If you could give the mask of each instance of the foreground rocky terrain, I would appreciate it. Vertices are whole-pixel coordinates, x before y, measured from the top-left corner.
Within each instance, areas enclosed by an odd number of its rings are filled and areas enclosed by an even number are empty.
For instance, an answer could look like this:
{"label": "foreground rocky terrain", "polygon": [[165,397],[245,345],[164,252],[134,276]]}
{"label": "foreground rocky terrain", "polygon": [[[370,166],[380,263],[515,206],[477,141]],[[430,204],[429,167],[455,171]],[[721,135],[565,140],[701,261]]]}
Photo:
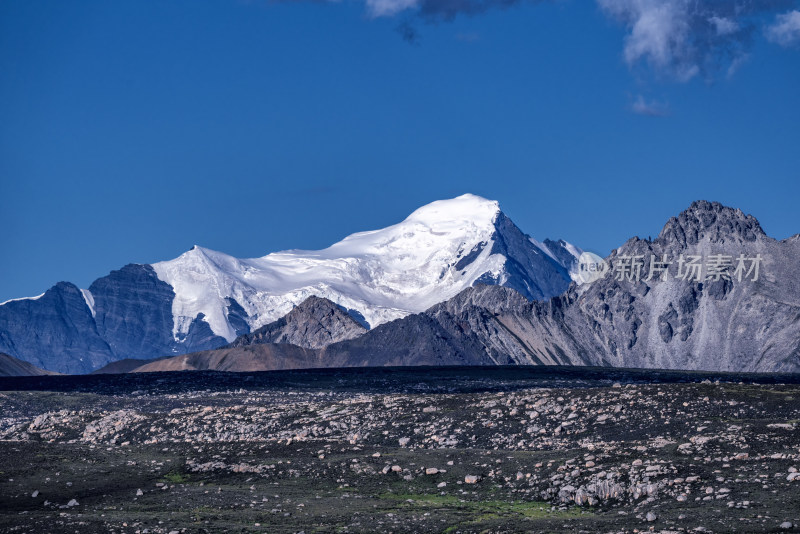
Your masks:
{"label": "foreground rocky terrain", "polygon": [[451,532],[768,532],[800,530],[800,387],[797,376],[731,376],[588,369],[460,369],[381,369],[239,374],[202,372],[82,377],[44,377],[0,380],[0,530],[7,532]]}

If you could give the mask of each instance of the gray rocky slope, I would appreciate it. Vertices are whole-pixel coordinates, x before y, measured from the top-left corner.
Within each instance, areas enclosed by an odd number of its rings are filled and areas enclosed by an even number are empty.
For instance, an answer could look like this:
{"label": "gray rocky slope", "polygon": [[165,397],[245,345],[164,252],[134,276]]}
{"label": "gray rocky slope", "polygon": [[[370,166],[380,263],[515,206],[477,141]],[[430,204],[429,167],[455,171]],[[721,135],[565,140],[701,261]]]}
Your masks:
{"label": "gray rocky slope", "polygon": [[[283,368],[383,365],[450,365],[551,364],[753,372],[800,371],[800,235],[779,242],[766,235],[755,218],[720,204],[701,201],[669,220],[655,241],[632,238],[606,259],[613,268],[627,256],[642,255],[647,262],[651,255],[675,261],[682,255],[708,257],[717,254],[763,258],[758,278],[683,280],[675,277],[677,264],[671,265],[666,279],[646,280],[648,264],[640,280],[618,279],[614,271],[594,282],[579,286],[574,283],[564,295],[540,302],[531,302],[509,287],[475,286],[421,314],[412,315],[380,326],[359,337],[332,344],[320,350],[297,350],[288,346],[246,347],[247,370]],[[235,350],[227,350],[227,370],[237,370]],[[167,370],[170,364],[151,364],[147,370]],[[281,358],[282,351],[288,352],[285,363]],[[265,353],[263,361],[258,358],[259,350]]]}
{"label": "gray rocky slope", "polygon": [[248,334],[241,335],[228,346],[232,348],[255,344],[286,343],[305,348],[322,348],[335,342],[356,338],[368,331],[345,310],[328,299],[311,296],[283,317]]}

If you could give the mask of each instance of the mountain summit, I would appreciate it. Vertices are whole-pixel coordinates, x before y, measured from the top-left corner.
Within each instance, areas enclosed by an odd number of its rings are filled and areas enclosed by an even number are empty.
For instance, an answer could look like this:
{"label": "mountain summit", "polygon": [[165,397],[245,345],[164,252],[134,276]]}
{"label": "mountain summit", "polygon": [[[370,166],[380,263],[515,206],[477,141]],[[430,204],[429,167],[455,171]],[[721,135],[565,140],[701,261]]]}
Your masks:
{"label": "mountain summit", "polygon": [[56,286],[41,298],[13,300],[0,306],[0,350],[42,367],[62,372],[88,372],[110,362],[126,358],[147,358],[217,348],[261,327],[273,323],[311,296],[324,297],[342,308],[367,329],[415,313],[419,313],[477,283],[511,287],[529,299],[544,299],[563,293],[570,284],[580,250],[564,241],[538,241],[524,234],[500,209],[497,202],[469,194],[420,207],[400,223],[382,229],[354,234],[320,251],[291,250],[245,260],[197,246],[175,259],[148,265],[129,265],[94,282],[86,291],[67,283]]}
{"label": "mountain summit", "polygon": [[666,224],[659,235],[659,240],[665,244],[675,244],[683,247],[696,244],[704,239],[714,243],[727,241],[744,242],[753,242],[766,236],[757,219],[750,215],[746,215],[740,210],[725,206],[717,202],[695,201],[684,211],[676,217],[672,217]]}

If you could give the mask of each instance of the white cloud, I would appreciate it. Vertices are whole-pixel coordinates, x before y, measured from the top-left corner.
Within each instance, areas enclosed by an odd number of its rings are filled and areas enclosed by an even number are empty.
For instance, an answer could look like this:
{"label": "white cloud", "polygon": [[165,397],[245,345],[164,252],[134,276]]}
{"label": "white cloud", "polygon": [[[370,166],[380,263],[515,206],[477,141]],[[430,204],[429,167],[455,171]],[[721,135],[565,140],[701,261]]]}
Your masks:
{"label": "white cloud", "polygon": [[[800,0],[595,0],[603,13],[626,27],[623,56],[629,66],[647,65],[652,73],[682,82],[688,81],[700,75],[709,81],[720,74],[730,77],[748,60],[753,31],[764,26],[764,18],[799,4]],[[558,2],[562,0],[364,0],[368,15],[375,18],[386,17],[401,17],[405,20],[397,30],[407,41],[416,42],[416,22],[432,23],[446,22],[462,16],[474,16],[493,9],[505,9],[521,3]],[[772,25],[764,28],[768,39],[784,46],[800,42],[800,11],[792,10],[777,17]]]}
{"label": "white cloud", "polygon": [[800,42],[800,11],[794,10],[777,16],[775,23],[766,28],[766,35],[769,40],[782,46],[787,47]]}
{"label": "white cloud", "polygon": [[727,69],[726,74],[726,79],[731,79],[742,66],[750,59],[751,55],[748,53],[743,53],[733,59]]}
{"label": "white cloud", "polygon": [[376,17],[390,17],[408,9],[414,8],[418,6],[420,0],[366,0],[366,6],[371,16]]}
{"label": "white cloud", "polygon": [[[679,81],[687,81],[700,73],[709,80],[718,72],[726,72],[729,77],[748,59],[753,30],[762,23],[764,15],[775,13],[776,9],[796,0],[597,0],[602,12],[625,25],[628,31],[625,39],[624,58],[630,67],[644,62],[657,73],[665,73]],[[800,41],[800,12],[794,11],[780,16],[768,31],[769,38],[785,46]]]}
{"label": "white cloud", "polygon": [[728,17],[712,16],[708,20],[715,28],[718,36],[730,35],[738,31],[740,28],[739,24],[735,21]]}
{"label": "white cloud", "polygon": [[647,116],[656,117],[663,117],[669,115],[669,110],[667,104],[665,103],[653,100],[648,101],[644,96],[638,95],[632,103],[630,108],[634,113]]}
{"label": "white cloud", "polygon": [[669,70],[678,78],[685,81],[693,77],[700,70],[694,59],[691,40],[690,4],[688,0],[598,0],[599,5],[604,12],[625,24],[629,29],[629,33],[626,37],[624,49],[624,58],[630,66],[644,60],[657,70]]}

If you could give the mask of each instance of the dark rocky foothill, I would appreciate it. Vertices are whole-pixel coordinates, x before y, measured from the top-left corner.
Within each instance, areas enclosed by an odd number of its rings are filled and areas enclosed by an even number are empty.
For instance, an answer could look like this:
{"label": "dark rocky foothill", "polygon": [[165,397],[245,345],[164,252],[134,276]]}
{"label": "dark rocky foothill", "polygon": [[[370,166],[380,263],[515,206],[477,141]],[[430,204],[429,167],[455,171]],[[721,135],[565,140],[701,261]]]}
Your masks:
{"label": "dark rocky foothill", "polygon": [[52,375],[57,374],[34,366],[29,363],[10,356],[6,354],[0,353],[0,377],[38,376]]}

